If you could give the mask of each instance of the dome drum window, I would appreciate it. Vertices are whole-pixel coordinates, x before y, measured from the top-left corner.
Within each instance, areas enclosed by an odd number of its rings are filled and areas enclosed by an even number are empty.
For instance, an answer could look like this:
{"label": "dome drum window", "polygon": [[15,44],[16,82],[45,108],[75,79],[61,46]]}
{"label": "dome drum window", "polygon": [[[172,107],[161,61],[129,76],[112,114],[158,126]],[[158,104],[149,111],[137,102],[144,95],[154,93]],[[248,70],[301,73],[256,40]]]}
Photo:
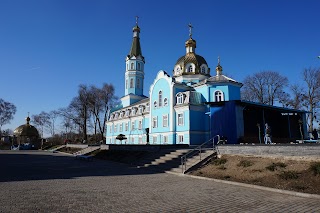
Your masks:
{"label": "dome drum window", "polygon": [[215,91],[214,95],[215,101],[215,102],[219,102],[224,101],[224,95],[222,91],[219,90]]}

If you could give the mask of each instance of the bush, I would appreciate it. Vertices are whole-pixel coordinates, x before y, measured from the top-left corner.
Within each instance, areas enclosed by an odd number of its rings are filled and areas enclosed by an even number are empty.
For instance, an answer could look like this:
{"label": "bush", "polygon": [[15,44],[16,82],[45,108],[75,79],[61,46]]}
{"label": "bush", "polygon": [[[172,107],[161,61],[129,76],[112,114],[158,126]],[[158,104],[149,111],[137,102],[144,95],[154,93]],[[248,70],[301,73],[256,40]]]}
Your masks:
{"label": "bush", "polygon": [[313,162],[312,164],[311,162],[310,169],[314,174],[315,175],[320,175],[320,162]]}
{"label": "bush", "polygon": [[221,165],[217,168],[221,170],[226,170],[227,168],[223,165]]}
{"label": "bush", "polygon": [[249,167],[253,165],[254,163],[252,161],[246,160],[241,160],[237,165],[237,166],[242,167]]}
{"label": "bush", "polygon": [[298,179],[299,175],[299,173],[295,171],[284,171],[279,174],[280,178],[287,180],[292,179]]}
{"label": "bush", "polygon": [[282,168],[285,168],[287,165],[286,164],[281,162],[276,162],[278,163],[273,163],[265,168],[268,170],[273,171],[275,171],[278,167]]}
{"label": "bush", "polygon": [[211,163],[215,165],[221,165],[226,163],[227,161],[227,159],[222,158],[220,159],[214,159]]}

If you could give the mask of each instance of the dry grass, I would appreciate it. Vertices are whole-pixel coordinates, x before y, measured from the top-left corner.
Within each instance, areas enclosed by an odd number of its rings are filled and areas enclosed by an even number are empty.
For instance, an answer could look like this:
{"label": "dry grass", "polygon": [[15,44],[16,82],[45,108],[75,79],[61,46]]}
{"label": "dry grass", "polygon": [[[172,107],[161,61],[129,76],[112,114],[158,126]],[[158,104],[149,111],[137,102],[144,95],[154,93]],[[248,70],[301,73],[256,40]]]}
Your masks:
{"label": "dry grass", "polygon": [[[290,160],[282,159],[244,156],[228,155],[224,155],[220,160],[216,160],[197,170],[190,173],[195,175],[208,177],[252,184],[275,188],[315,194],[320,194],[320,162],[314,162],[298,160]],[[218,162],[225,162],[219,164]]]}

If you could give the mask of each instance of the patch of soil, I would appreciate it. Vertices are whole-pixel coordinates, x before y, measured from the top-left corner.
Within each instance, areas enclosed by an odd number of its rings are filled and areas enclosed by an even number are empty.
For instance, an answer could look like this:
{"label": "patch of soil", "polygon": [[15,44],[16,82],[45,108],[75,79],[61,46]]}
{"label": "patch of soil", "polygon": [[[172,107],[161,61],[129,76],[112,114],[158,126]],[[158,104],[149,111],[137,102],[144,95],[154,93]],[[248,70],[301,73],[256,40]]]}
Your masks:
{"label": "patch of soil", "polygon": [[68,147],[64,147],[62,148],[57,151],[62,152],[63,152],[71,154],[75,153],[81,150],[82,150],[82,148],[78,148]]}
{"label": "patch of soil", "polygon": [[[280,158],[274,158],[258,157],[234,155],[223,155],[221,159],[212,160],[206,165],[194,171],[191,171],[190,174],[199,176],[245,183],[281,189],[314,194],[320,194],[320,161],[291,160]],[[316,163],[316,165],[312,168],[310,167]]]}

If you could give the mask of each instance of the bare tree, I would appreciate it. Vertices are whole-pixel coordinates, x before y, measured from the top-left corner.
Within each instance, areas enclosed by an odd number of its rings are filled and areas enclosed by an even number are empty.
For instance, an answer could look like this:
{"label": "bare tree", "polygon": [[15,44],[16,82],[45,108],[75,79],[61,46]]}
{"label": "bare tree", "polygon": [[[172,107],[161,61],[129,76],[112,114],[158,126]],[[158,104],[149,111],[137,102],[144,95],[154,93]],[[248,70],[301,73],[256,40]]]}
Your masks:
{"label": "bare tree", "polygon": [[286,77],[282,76],[277,72],[273,71],[263,71],[244,78],[244,85],[242,89],[242,99],[244,100],[257,102],[270,105],[274,105],[276,99],[283,96],[284,91],[283,90],[288,84],[288,80]]}
{"label": "bare tree", "polygon": [[90,87],[88,99],[89,99],[89,109],[93,116],[94,125],[94,129],[95,135],[97,134],[97,130],[99,130],[100,135],[102,140],[105,132],[105,124],[107,120],[107,116],[110,109],[114,104],[117,99],[117,98],[114,94],[114,88],[112,84],[110,84],[104,83],[101,89],[94,86]]}
{"label": "bare tree", "polygon": [[86,85],[80,85],[79,88],[78,92],[78,96],[73,98],[73,99],[67,108],[63,108],[59,109],[59,114],[63,116],[66,119],[71,121],[79,127],[79,133],[82,133],[82,136],[83,140],[87,140],[87,123],[89,118],[88,107],[88,89]]}
{"label": "bare tree", "polygon": [[295,85],[291,85],[290,88],[292,96],[292,98],[289,97],[288,99],[284,101],[282,101],[286,103],[286,105],[284,106],[289,107],[295,109],[300,110],[304,109],[305,104],[306,105],[305,92],[304,88],[297,84],[293,84]]}
{"label": "bare tree", "polygon": [[57,110],[53,110],[49,112],[48,115],[49,120],[48,121],[46,124],[46,127],[51,135],[52,136],[56,135],[55,134],[55,124],[57,117],[58,119],[59,113]]}
{"label": "bare tree", "polygon": [[43,111],[40,114],[32,115],[32,119],[31,122],[36,126],[39,131],[40,129],[41,136],[43,139],[44,127],[47,126],[50,121],[49,114]]}
{"label": "bare tree", "polygon": [[303,74],[303,80],[306,84],[306,92],[304,95],[306,101],[306,105],[307,110],[311,113],[308,117],[309,121],[309,131],[311,132],[313,129],[313,124],[316,113],[317,108],[319,108],[320,104],[320,68],[310,68],[312,67],[304,69]]}
{"label": "bare tree", "polygon": [[10,123],[10,122],[13,118],[13,116],[16,112],[16,107],[15,105],[0,98],[0,137],[1,135],[1,129],[3,125]]}

